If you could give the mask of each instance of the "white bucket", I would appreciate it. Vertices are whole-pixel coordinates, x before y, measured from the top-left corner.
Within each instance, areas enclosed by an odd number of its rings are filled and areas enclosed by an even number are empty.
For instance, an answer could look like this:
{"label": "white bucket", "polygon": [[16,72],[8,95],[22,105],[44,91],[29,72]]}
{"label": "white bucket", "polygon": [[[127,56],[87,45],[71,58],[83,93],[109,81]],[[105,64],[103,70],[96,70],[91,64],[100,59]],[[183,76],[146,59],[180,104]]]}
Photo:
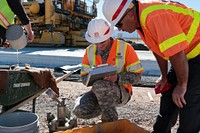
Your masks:
{"label": "white bucket", "polygon": [[10,44],[13,49],[19,50],[24,48],[27,44],[27,39],[25,34],[21,26],[20,25],[14,24],[15,25],[10,25],[6,31],[6,38]]}
{"label": "white bucket", "polygon": [[4,115],[0,115],[0,133],[38,133],[39,131],[39,118],[36,114],[28,112],[16,112],[12,113]]}

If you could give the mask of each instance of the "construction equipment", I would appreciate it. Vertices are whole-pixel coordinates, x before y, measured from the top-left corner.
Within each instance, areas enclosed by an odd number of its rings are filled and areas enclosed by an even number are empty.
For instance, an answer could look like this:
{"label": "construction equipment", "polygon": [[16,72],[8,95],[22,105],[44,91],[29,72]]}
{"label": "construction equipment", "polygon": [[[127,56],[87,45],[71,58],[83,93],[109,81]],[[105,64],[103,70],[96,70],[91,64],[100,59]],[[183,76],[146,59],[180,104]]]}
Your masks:
{"label": "construction equipment", "polygon": [[[32,24],[32,26],[35,36],[35,40],[31,43],[27,44],[30,46],[36,44],[38,44],[38,46],[55,45],[70,46],[86,46],[90,44],[85,40],[84,35],[86,31],[87,27],[87,25],[91,19],[97,16],[97,11],[96,4],[99,0],[27,0],[27,2],[22,2],[23,7],[29,18]],[[18,24],[20,23],[19,19],[16,18],[16,23]]]}

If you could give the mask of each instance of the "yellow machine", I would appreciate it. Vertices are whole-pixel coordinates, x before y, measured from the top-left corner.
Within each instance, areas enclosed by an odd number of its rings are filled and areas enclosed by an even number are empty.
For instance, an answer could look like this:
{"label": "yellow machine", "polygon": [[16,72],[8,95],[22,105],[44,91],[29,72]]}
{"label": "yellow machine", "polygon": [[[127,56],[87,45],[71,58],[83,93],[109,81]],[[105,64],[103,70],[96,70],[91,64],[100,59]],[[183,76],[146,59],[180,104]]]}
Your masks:
{"label": "yellow machine", "polygon": [[[97,11],[96,4],[99,0],[27,0],[27,2],[22,2],[24,9],[31,21],[33,30],[35,34],[35,39],[33,43],[28,44],[29,46],[37,44],[39,46],[52,45],[52,46],[56,45],[69,46],[86,46],[90,44],[85,40],[84,35],[86,31],[87,27],[88,24],[91,19],[97,16]],[[19,23],[18,19],[16,19],[16,22]]]}

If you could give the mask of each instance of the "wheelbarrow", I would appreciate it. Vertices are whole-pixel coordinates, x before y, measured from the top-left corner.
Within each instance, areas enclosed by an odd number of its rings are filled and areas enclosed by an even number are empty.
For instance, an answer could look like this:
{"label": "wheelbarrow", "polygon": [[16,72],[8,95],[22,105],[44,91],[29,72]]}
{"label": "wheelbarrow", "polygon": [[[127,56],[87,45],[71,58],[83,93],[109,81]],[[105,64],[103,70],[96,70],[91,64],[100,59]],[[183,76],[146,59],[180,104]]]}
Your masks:
{"label": "wheelbarrow", "polygon": [[126,119],[120,119],[122,120],[118,120],[113,122],[109,122],[98,124],[91,126],[79,128],[75,128],[73,129],[60,132],[55,132],[58,133],[150,133],[150,132],[142,128]]}
{"label": "wheelbarrow", "polygon": [[[31,74],[27,71],[12,70],[4,69],[0,69],[0,105],[4,106],[2,107],[7,107],[9,108],[2,112],[0,110],[0,113],[5,114],[13,112],[23,105],[27,103],[31,100],[33,100],[32,112],[34,113],[35,111],[35,106],[36,98],[41,94],[47,90],[48,88],[41,87],[41,86],[36,83]],[[74,70],[56,79],[55,82],[58,83],[60,82],[64,79],[72,74],[78,70]]]}
{"label": "wheelbarrow", "polygon": [[22,101],[27,98],[36,94],[42,90],[44,88],[42,88],[34,82],[31,76],[27,72],[23,71],[8,70],[4,69],[6,70],[0,70],[0,93],[0,105],[7,106],[7,107],[13,105]]}

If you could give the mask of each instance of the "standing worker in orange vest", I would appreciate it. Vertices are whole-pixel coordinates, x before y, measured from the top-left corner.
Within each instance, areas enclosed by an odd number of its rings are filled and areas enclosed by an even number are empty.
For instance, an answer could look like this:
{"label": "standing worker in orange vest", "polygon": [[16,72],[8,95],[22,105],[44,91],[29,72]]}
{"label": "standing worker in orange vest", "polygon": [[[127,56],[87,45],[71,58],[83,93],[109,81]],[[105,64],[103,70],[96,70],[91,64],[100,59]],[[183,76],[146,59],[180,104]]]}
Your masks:
{"label": "standing worker in orange vest", "polygon": [[86,48],[86,51],[82,60],[82,66],[81,75],[84,83],[86,81],[87,75],[89,72],[90,68],[95,67],[102,64],[110,64],[117,67],[117,73],[113,75],[104,77],[104,79],[95,81],[92,86],[91,90],[85,93],[78,98],[77,99],[73,112],[78,118],[87,119],[93,118],[98,116],[102,114],[102,122],[109,122],[114,121],[118,119],[118,114],[116,110],[116,106],[124,105],[128,102],[132,94],[132,84],[138,82],[141,78],[141,72],[143,72],[143,69],[139,60],[133,48],[130,44],[112,38],[111,35],[113,34],[114,28],[109,25],[105,20],[101,19],[94,19],[89,22],[86,34],[85,35],[86,39],[93,44]]}
{"label": "standing worker in orange vest", "polygon": [[[105,0],[103,7],[103,13],[106,19],[114,26],[114,25],[120,30],[126,31],[130,33],[134,32],[136,30],[140,35],[142,39],[154,53],[160,68],[162,76],[156,81],[156,86],[160,87],[161,92],[168,81],[171,86],[167,91],[162,93],[160,104],[160,111],[153,129],[155,133],[169,133],[176,122],[179,113],[179,127],[177,131],[179,133],[196,133],[200,131],[200,68],[200,18],[200,13],[180,3],[171,1],[151,0],[147,1],[125,0]],[[168,72],[168,59],[170,62],[172,67]]]}
{"label": "standing worker in orange vest", "polygon": [[22,6],[20,2],[20,0],[1,0],[0,9],[0,44],[1,44],[8,49],[9,45],[8,41],[6,41],[6,30],[10,25],[14,24],[14,18],[16,14],[17,16],[23,25],[27,33],[28,42],[32,42],[34,39],[34,34],[32,30],[31,23],[30,23],[28,18],[24,11]]}

